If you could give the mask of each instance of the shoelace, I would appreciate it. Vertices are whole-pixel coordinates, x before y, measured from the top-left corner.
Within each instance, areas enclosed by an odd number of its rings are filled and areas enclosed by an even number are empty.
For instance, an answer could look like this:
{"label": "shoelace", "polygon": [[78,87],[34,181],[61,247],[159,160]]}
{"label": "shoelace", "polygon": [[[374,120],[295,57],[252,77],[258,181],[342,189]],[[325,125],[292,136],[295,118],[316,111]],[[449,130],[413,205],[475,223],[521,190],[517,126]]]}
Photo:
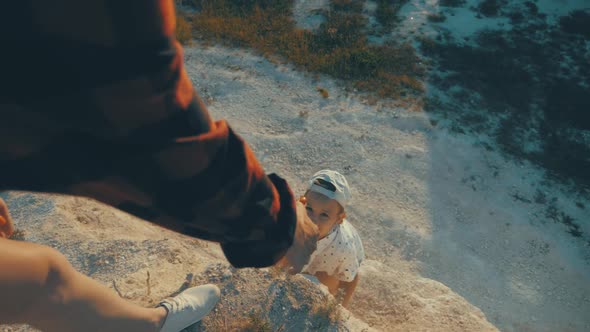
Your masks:
{"label": "shoelace", "polygon": [[183,307],[187,304],[187,302],[184,297],[185,296],[177,296],[173,298],[168,298],[165,302],[171,305],[171,310],[169,311],[175,311]]}

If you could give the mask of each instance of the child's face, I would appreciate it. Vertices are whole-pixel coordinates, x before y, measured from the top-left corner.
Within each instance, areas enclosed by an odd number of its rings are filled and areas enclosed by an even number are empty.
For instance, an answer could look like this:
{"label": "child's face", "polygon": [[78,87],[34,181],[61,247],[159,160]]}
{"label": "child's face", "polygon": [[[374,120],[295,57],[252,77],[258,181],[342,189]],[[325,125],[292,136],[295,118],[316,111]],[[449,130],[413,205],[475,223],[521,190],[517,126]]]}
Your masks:
{"label": "child's face", "polygon": [[343,209],[338,202],[314,191],[308,191],[305,196],[306,202],[306,209],[308,217],[319,227],[320,238],[325,237],[336,224],[341,224],[345,216]]}

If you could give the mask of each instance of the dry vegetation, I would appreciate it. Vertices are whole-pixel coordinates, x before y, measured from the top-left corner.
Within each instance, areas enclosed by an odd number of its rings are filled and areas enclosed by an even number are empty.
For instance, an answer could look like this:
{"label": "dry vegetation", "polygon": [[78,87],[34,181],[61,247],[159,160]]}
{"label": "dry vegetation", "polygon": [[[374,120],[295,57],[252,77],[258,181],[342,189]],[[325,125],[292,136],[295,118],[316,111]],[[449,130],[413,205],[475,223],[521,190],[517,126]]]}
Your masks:
{"label": "dry vegetation", "polygon": [[326,295],[322,300],[314,304],[312,311],[316,318],[317,329],[320,330],[324,329],[332,324],[337,323],[342,319],[342,312],[340,311],[338,302],[343,296],[338,296],[337,298],[331,297],[333,296]]}
{"label": "dry vegetation", "polygon": [[191,30],[191,26],[184,17],[185,16],[180,15],[177,17],[176,26],[176,37],[181,44],[187,46],[191,45],[192,37]]}
{"label": "dry vegetation", "polygon": [[270,323],[266,317],[259,311],[255,311],[250,314],[247,318],[237,323],[237,330],[241,332],[272,332],[272,328]]}
{"label": "dry vegetation", "polygon": [[15,229],[13,233],[9,238],[9,239],[19,241],[23,241],[25,240],[26,232],[23,230],[19,229]]}
{"label": "dry vegetation", "polygon": [[399,10],[408,0],[397,1],[383,0],[378,0],[377,3],[376,18],[381,25],[387,29],[391,29],[398,21],[397,13]]}
{"label": "dry vegetation", "polygon": [[[180,11],[178,25],[178,38],[186,44],[192,37],[203,41],[224,43],[232,46],[249,47],[269,58],[279,56],[285,61],[311,72],[322,73],[351,83],[353,87],[362,91],[373,93],[381,97],[397,98],[421,96],[424,90],[421,80],[425,72],[414,49],[409,45],[388,44],[379,46],[368,44],[366,30],[366,17],[361,14],[363,2],[346,0],[332,1],[330,10],[323,12],[326,20],[316,32],[297,28],[292,18],[291,9],[294,1],[268,0],[251,1],[225,0],[213,1],[207,0],[184,1],[182,5],[191,7],[194,13]],[[380,12],[384,16],[379,19],[385,25],[395,24],[395,14],[399,6],[387,5],[385,1]]]}

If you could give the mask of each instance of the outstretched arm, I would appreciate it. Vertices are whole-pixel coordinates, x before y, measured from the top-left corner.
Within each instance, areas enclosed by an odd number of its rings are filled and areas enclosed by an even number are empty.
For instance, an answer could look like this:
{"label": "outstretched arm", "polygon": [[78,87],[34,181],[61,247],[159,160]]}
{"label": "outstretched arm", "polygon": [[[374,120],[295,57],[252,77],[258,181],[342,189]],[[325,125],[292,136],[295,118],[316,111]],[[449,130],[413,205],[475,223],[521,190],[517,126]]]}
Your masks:
{"label": "outstretched arm", "polygon": [[[10,90],[0,90],[0,109],[4,117],[0,123],[0,189],[13,189],[56,192],[88,196],[165,227],[193,236],[219,242],[230,262],[237,267],[267,267],[284,256],[293,244],[314,243],[317,237],[305,214],[299,217],[293,196],[286,181],[277,176],[267,176],[248,145],[223,121],[213,122],[204,104],[196,93],[184,68],[182,47],[174,38],[174,5],[172,0],[113,2],[105,7],[102,0],[86,2],[84,13],[89,19],[79,20],[81,14],[60,0],[45,10],[41,1],[29,9],[34,13],[24,13],[23,22],[31,23],[29,29],[15,29],[16,52],[3,52],[0,56],[3,81],[10,82]],[[309,225],[300,232],[300,224]]]}

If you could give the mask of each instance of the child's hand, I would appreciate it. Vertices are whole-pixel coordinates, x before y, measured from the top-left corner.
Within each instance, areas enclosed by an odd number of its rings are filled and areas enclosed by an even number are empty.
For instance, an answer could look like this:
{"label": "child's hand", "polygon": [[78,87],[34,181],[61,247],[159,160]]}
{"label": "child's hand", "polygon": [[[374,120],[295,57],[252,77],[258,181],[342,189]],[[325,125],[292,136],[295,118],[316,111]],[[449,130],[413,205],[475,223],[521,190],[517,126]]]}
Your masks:
{"label": "child's hand", "polygon": [[305,196],[301,196],[299,199],[299,203],[300,202],[305,206],[307,202],[307,198]]}
{"label": "child's hand", "polygon": [[14,227],[7,207],[3,199],[1,197],[0,200],[0,238],[9,238],[12,234],[14,230]]}
{"label": "child's hand", "polygon": [[308,262],[312,254],[316,249],[319,236],[319,229],[309,218],[305,209],[305,207],[300,201],[296,203],[297,213],[297,226],[295,232],[295,237],[292,245],[288,250],[286,254],[276,265],[278,266],[287,268],[289,273],[294,274],[299,273]]}

